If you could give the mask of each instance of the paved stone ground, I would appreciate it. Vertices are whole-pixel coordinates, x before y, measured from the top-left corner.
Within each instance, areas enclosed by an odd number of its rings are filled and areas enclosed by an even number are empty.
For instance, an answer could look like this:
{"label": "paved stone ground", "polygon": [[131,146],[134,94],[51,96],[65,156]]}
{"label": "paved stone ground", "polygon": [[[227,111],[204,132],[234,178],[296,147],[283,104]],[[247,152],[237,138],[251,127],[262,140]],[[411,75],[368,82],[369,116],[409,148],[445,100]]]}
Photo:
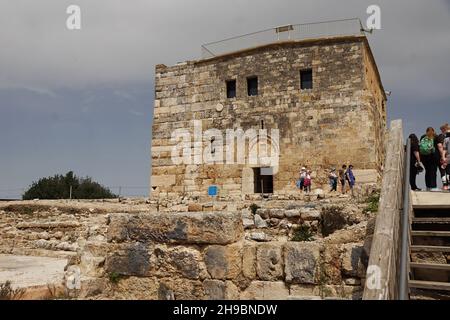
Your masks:
{"label": "paved stone ground", "polygon": [[24,288],[38,286],[44,286],[48,284],[59,284],[63,281],[64,269],[67,263],[67,259],[62,259],[43,257],[22,256],[12,255],[0,255],[0,283],[11,281],[14,288]]}

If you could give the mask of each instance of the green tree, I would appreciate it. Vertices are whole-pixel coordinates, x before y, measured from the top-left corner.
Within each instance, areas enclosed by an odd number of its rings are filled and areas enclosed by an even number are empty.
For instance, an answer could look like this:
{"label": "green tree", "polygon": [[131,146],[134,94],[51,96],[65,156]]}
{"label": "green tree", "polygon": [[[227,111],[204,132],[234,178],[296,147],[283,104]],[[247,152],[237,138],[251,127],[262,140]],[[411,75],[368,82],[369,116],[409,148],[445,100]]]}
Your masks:
{"label": "green tree", "polygon": [[29,189],[22,196],[23,200],[40,199],[68,199],[70,196],[70,189],[72,186],[72,198],[77,199],[99,199],[116,198],[117,196],[111,192],[108,188],[104,187],[98,183],[93,181],[90,177],[82,178],[78,177],[70,170],[65,176],[58,174],[51,177],[42,178],[36,182],[33,182]]}

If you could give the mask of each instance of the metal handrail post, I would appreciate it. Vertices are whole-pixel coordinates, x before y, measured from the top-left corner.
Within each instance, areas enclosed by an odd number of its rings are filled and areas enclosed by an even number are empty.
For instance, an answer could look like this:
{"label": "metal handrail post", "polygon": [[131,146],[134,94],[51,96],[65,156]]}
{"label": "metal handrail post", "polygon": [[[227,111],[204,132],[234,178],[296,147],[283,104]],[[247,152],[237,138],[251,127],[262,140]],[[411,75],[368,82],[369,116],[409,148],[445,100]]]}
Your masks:
{"label": "metal handrail post", "polygon": [[405,171],[404,173],[403,196],[403,207],[401,221],[402,221],[401,228],[401,248],[399,284],[399,300],[409,300],[409,283],[408,285],[409,277],[408,263],[409,261],[409,234],[410,222],[409,218],[410,202],[410,172],[411,150],[411,141],[409,138],[407,141],[405,157],[404,158],[405,163],[404,167]]}

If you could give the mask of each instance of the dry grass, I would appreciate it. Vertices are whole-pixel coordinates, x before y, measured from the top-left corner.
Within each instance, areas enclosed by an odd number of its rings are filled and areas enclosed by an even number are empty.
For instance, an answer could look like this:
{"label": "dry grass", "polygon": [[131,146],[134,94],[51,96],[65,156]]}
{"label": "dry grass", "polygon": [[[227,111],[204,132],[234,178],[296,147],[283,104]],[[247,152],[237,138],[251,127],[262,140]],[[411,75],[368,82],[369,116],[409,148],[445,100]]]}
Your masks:
{"label": "dry grass", "polygon": [[5,283],[0,283],[0,300],[20,300],[23,296],[26,290],[22,289],[13,289],[10,281],[6,281]]}

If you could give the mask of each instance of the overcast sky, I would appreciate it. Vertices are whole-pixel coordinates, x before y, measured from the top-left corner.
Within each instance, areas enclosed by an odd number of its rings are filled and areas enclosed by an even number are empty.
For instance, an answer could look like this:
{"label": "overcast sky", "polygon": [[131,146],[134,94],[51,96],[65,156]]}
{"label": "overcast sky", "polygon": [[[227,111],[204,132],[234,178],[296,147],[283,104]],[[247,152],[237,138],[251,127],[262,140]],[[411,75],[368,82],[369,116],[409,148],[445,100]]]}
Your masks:
{"label": "overcast sky", "polygon": [[[421,133],[429,125],[437,127],[450,119],[450,0],[396,0],[376,1],[350,0],[330,1],[278,0],[269,1],[255,0],[177,0],[70,0],[0,0],[0,198],[20,195],[22,189],[38,178],[72,170],[82,176],[88,175],[107,186],[123,186],[126,194],[147,194],[150,169],[150,146],[155,64],[162,63],[169,65],[182,61],[199,58],[201,44],[280,25],[359,17],[365,23],[367,18],[366,9],[370,4],[378,4],[382,11],[382,29],[368,37],[386,90],[392,91],[388,106],[389,119],[402,118],[405,122],[405,131]],[[70,31],[66,28],[66,8],[73,3],[81,7],[82,30]]]}

